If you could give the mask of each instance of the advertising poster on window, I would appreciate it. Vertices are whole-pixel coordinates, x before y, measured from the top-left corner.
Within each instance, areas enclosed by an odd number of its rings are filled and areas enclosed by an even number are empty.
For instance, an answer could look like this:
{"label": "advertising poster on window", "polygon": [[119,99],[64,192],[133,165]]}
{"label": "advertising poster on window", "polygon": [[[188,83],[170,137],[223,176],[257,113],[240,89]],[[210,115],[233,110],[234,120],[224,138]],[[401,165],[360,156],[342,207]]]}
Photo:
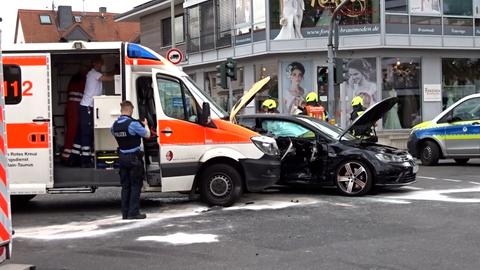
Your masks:
{"label": "advertising poster on window", "polygon": [[353,110],[351,104],[352,98],[359,95],[362,99],[364,108],[368,108],[380,100],[378,96],[376,77],[376,58],[354,58],[347,61],[344,67],[347,77],[341,88],[340,97],[342,101],[342,115],[346,116],[342,120],[342,126],[348,126],[350,123],[350,116]]}
{"label": "advertising poster on window", "polygon": [[280,98],[281,100],[281,112],[284,113],[294,114],[298,108],[305,100],[306,95],[311,91],[315,91],[314,87],[313,70],[312,71],[313,62],[309,61],[290,61],[281,63],[281,72],[282,86]]}
{"label": "advertising poster on window", "polygon": [[410,7],[410,13],[414,15],[440,15],[441,13],[441,7],[440,0],[411,0],[409,1]]}
{"label": "advertising poster on window", "polygon": [[[270,11],[271,39],[278,40],[286,40],[302,38],[328,36],[328,29],[332,14],[334,10],[341,1],[309,0],[270,0]],[[379,22],[380,24],[380,0],[354,0],[347,4],[342,12],[339,24],[339,35],[373,34],[380,32]]]}

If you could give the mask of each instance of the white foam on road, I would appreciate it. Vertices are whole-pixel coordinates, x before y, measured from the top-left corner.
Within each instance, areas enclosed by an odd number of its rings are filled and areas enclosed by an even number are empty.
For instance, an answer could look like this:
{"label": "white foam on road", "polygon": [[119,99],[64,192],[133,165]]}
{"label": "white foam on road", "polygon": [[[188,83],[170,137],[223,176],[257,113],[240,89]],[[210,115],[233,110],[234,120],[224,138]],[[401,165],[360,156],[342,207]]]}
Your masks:
{"label": "white foam on road", "polygon": [[415,176],[418,178],[427,179],[431,180],[435,180],[438,178],[433,177],[419,176]]}
{"label": "white foam on road", "polygon": [[462,182],[462,180],[453,179],[444,178],[440,179],[440,180],[452,182]]}
{"label": "white foam on road", "polygon": [[[195,203],[180,206],[171,206],[158,208],[159,212],[153,213],[147,213],[147,218],[142,220],[122,220],[120,215],[111,216],[105,216],[92,220],[71,222],[63,224],[47,225],[43,225],[28,227],[16,227],[14,238],[25,238],[41,240],[59,240],[83,238],[97,237],[129,230],[146,227],[156,223],[167,221],[171,219],[203,215],[210,210],[209,208]],[[267,199],[257,198],[261,195],[255,195],[247,200],[254,198],[254,203],[250,204],[245,203],[246,198],[232,207],[226,208],[219,208],[218,211],[227,210],[272,210],[312,204],[319,202],[319,200],[305,197],[291,196],[272,196]]]}
{"label": "white foam on road", "polygon": [[143,236],[136,239],[139,241],[150,241],[167,243],[175,245],[184,245],[200,243],[209,243],[218,242],[218,235],[210,234],[200,234],[178,233],[162,236]]}
{"label": "white foam on road", "polygon": [[462,198],[447,196],[452,194],[469,193],[480,193],[480,187],[471,187],[473,188],[454,189],[432,190],[414,191],[408,194],[403,195],[399,196],[397,195],[386,197],[388,199],[412,200],[437,201],[459,203],[480,203],[480,199],[474,198]]}

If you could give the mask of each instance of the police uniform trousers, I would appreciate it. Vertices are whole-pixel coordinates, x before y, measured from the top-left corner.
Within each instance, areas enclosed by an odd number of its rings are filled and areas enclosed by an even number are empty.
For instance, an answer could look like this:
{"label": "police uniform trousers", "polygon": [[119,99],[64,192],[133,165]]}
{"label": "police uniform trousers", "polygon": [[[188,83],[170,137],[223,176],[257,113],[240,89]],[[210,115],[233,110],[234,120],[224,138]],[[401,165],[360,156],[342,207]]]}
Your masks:
{"label": "police uniform trousers", "polygon": [[120,153],[119,158],[120,171],[119,171],[122,189],[121,194],[121,207],[122,215],[124,219],[130,217],[135,216],[139,214],[140,202],[140,195],[141,189],[143,185],[144,167],[141,152],[137,152],[128,154]]}

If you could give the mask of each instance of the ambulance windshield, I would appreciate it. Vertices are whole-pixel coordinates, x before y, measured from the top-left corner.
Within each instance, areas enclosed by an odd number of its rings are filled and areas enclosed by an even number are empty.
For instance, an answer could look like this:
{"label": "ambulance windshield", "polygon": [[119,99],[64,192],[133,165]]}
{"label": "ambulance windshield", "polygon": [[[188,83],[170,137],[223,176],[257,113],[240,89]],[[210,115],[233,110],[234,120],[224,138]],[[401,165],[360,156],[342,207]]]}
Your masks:
{"label": "ambulance windshield", "polygon": [[133,43],[129,43],[127,47],[127,56],[130,58],[136,58],[156,60],[160,61],[161,60],[155,53],[150,51],[146,48],[138,44]]}

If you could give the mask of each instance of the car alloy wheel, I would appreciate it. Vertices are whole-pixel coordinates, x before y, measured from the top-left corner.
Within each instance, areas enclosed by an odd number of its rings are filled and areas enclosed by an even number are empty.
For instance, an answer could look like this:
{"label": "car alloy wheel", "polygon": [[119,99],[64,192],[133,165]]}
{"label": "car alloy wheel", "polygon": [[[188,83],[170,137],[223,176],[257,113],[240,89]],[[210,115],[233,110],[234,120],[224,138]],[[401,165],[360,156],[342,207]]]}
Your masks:
{"label": "car alloy wheel", "polygon": [[372,183],[371,176],[369,171],[367,167],[361,163],[356,161],[349,161],[342,164],[337,171],[337,185],[341,192],[347,195],[361,195],[366,193],[370,190]]}

